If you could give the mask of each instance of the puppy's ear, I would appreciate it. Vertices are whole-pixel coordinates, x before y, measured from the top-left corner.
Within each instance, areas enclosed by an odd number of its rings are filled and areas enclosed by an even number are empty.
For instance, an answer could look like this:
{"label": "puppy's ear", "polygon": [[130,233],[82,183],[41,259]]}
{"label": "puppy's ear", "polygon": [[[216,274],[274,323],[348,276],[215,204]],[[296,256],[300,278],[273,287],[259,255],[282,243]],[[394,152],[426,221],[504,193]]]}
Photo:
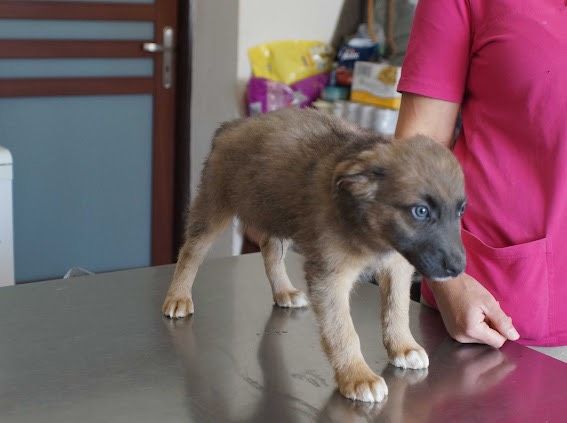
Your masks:
{"label": "puppy's ear", "polygon": [[386,176],[386,169],[382,166],[375,162],[369,162],[365,160],[355,159],[345,161],[338,164],[335,170],[333,182],[335,192],[340,193],[347,193],[361,200],[365,200],[370,201],[374,200],[379,189],[382,181]]}

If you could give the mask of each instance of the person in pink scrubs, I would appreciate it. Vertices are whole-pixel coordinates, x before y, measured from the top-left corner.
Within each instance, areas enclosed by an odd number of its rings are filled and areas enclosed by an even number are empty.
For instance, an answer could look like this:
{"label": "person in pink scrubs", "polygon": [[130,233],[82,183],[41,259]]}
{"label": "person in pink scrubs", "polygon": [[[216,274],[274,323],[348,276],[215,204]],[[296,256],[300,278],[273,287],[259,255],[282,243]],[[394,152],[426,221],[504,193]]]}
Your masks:
{"label": "person in pink scrubs", "polygon": [[438,308],[450,335],[459,342],[477,342],[499,347],[507,340],[519,340],[521,344],[546,346],[567,345],[567,0],[420,0],[417,6],[409,44],[398,89],[403,95],[396,136],[405,137],[419,133],[428,135],[449,147],[452,142],[457,114],[461,111],[462,129],[453,147],[465,175],[468,204],[462,223],[462,235],[467,254],[466,273],[450,281],[422,283],[423,301]]}

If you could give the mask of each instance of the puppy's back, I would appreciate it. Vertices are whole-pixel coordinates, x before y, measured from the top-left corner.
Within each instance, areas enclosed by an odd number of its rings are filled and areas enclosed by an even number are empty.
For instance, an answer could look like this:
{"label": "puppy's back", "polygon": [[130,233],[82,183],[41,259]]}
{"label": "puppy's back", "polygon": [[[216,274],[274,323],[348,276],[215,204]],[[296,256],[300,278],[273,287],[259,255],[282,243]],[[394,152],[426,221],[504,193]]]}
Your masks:
{"label": "puppy's back", "polygon": [[217,131],[203,177],[209,178],[217,193],[216,198],[222,197],[228,207],[244,221],[281,236],[288,236],[300,226],[298,219],[304,219],[314,204],[321,201],[321,196],[329,180],[337,157],[360,142],[376,142],[376,137],[332,116],[310,109],[285,109],[279,111],[246,119],[241,119],[223,124]]}
{"label": "puppy's back", "polygon": [[214,149],[220,146],[231,149],[262,148],[283,152],[291,151],[300,146],[310,145],[314,142],[320,143],[322,139],[326,139],[330,148],[334,140],[330,135],[334,133],[343,132],[346,128],[347,123],[332,116],[312,109],[305,109],[301,110],[290,108],[248,118],[240,119],[223,123],[216,132],[213,142]]}

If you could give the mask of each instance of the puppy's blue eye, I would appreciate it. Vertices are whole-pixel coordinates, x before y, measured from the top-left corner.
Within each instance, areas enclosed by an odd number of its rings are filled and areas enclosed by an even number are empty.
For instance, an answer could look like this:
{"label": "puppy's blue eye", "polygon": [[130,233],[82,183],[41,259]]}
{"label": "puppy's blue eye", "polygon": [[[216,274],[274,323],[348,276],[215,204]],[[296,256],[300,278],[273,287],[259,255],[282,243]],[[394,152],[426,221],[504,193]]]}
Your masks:
{"label": "puppy's blue eye", "polygon": [[457,212],[459,217],[462,217],[465,211],[465,204],[463,203],[459,208]]}
{"label": "puppy's blue eye", "polygon": [[430,217],[430,213],[429,209],[425,206],[420,205],[422,206],[416,206],[412,207],[411,211],[414,218],[418,220],[426,220]]}

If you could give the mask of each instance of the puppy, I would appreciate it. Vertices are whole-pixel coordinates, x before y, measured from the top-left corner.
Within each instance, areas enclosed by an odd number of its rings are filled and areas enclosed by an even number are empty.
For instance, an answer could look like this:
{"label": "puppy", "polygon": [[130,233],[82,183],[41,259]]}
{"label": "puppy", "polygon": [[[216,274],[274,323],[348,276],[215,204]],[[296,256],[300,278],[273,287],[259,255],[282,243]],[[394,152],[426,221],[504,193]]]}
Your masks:
{"label": "puppy", "polygon": [[349,309],[349,293],[360,272],[370,266],[376,270],[381,289],[383,341],[392,364],[399,367],[416,369],[428,367],[428,356],[412,335],[409,328],[409,290],[414,267],[423,275],[434,280],[443,280],[457,276],[465,268],[465,256],[460,234],[460,219],[465,205],[464,182],[460,166],[450,151],[433,141],[421,136],[399,142],[390,142],[334,117],[312,110],[285,109],[281,111],[226,123],[219,128],[214,136],[212,150],[204,166],[199,191],[190,209],[185,242],[181,249],[172,282],[163,305],[163,313],[170,318],[182,318],[194,312],[191,290],[197,270],[213,240],[235,216],[262,233],[260,245],[275,304],[281,307],[302,307],[308,304],[307,296],[292,285],[284,268],[284,255],[291,239],[305,257],[304,267],[309,297],[319,325],[323,348],[331,363],[340,392],[348,398],[367,402],[380,401],[388,394],[384,379],[374,373],[364,360]]}

